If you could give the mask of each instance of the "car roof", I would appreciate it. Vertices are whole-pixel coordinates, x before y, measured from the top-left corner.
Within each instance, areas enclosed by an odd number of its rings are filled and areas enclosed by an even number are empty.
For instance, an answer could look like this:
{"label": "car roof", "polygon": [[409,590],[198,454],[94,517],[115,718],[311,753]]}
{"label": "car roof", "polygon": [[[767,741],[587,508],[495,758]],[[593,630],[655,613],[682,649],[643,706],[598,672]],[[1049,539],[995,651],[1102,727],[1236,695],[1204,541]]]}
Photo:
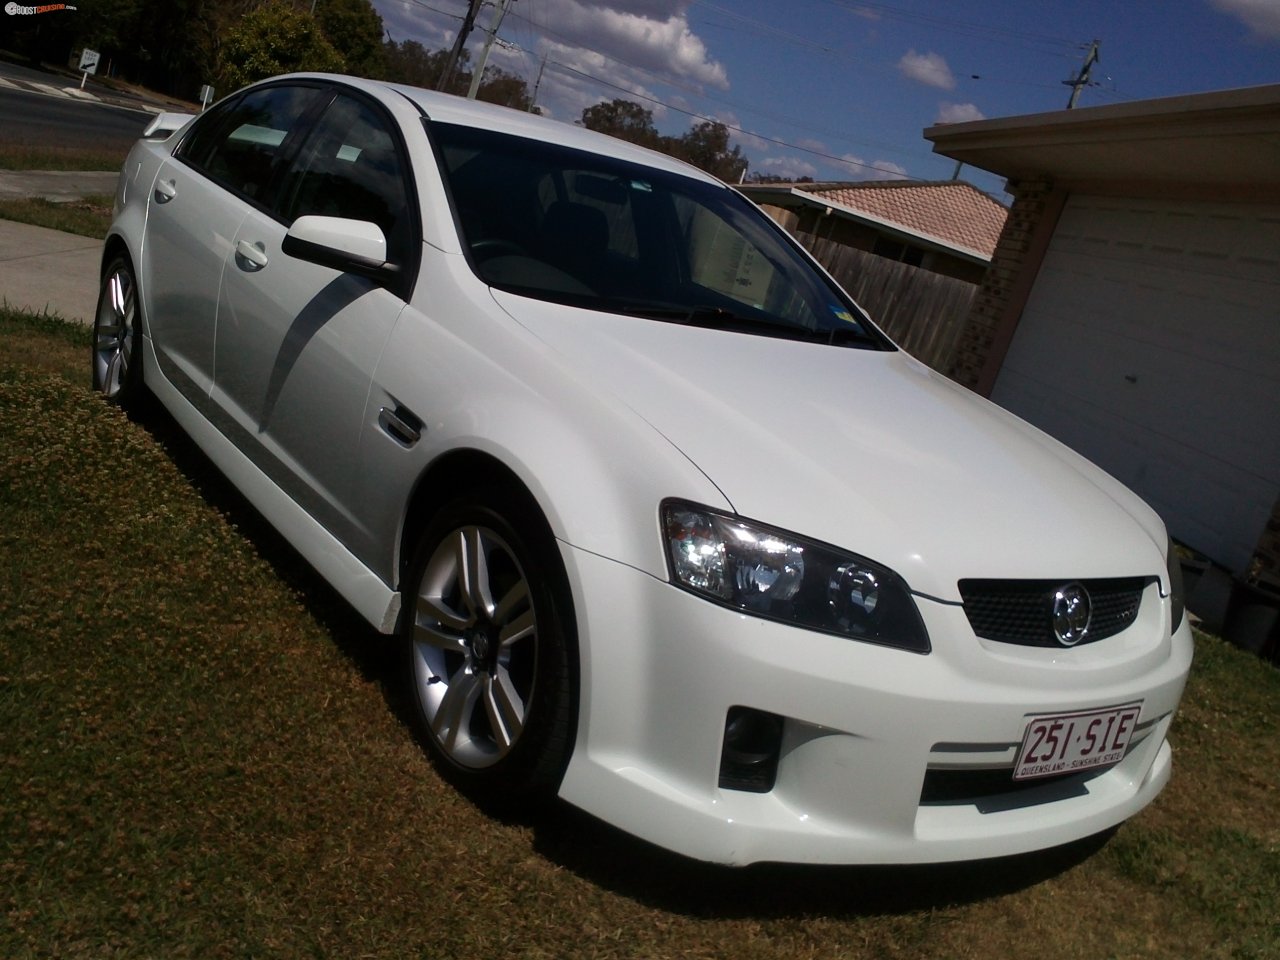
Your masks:
{"label": "car roof", "polygon": [[664,154],[586,128],[499,105],[407,85],[334,74],[300,73],[272,78],[271,82],[292,79],[320,79],[359,88],[379,96],[400,95],[418,107],[430,120],[497,131],[508,134],[561,145],[631,162],[723,186],[723,182],[694,166]]}

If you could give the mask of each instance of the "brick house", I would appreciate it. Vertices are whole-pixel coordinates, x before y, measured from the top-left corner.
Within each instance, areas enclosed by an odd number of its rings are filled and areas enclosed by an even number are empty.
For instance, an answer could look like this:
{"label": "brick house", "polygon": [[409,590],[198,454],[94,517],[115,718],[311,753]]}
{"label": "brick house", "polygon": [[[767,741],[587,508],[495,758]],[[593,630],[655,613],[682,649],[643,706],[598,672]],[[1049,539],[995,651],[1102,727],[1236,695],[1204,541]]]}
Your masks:
{"label": "brick house", "polygon": [[[1008,212],[1005,206],[970,184],[960,181],[927,182],[894,180],[882,181],[776,184],[741,184],[736,188],[798,235],[812,236],[975,284],[981,283]],[[794,222],[778,216],[778,211],[788,211],[795,215]]]}

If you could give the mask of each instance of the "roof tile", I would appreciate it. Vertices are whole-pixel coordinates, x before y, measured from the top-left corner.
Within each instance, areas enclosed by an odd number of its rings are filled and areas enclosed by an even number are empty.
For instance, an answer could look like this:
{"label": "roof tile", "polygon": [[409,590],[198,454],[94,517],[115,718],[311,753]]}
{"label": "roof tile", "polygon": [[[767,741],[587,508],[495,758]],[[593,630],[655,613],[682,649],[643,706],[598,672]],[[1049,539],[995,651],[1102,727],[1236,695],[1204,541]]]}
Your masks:
{"label": "roof tile", "polygon": [[926,182],[894,180],[875,181],[795,184],[795,189],[840,205],[901,226],[913,232],[926,235],[992,256],[1008,213],[1007,208],[972,185],[961,181]]}

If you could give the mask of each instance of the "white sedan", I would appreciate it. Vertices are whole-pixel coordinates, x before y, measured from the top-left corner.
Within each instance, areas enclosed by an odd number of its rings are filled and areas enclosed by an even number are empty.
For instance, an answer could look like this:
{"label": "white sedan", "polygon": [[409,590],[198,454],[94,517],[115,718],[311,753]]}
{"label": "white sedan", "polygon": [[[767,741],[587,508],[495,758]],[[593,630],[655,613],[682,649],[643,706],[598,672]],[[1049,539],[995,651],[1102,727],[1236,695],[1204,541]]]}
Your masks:
{"label": "white sedan", "polygon": [[678,161],[571,126],[423,90],[334,76],[289,75],[243,89],[198,117],[160,116],[126,160],[104,253],[93,357],[94,387],[123,404],[153,394],[260,512],[379,631],[400,636],[422,737],[443,772],[468,791],[531,799],[552,794],[657,845],[705,860],[865,863],[947,861],[1032,851],[1103,831],[1146,806],[1170,778],[1169,728],[1191,663],[1192,643],[1164,525],[1143,502],[1086,460],[903,354],[793,241],[732,188]]}

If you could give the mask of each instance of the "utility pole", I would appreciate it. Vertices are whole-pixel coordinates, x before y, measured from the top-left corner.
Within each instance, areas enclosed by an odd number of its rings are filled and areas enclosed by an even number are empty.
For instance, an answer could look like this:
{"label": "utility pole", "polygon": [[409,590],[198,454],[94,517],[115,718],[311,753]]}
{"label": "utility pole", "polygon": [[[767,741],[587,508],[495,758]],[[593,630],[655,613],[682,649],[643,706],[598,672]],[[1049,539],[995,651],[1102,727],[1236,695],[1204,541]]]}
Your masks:
{"label": "utility pole", "polygon": [[470,0],[468,10],[464,18],[457,37],[448,57],[445,68],[436,87],[437,91],[446,91],[451,84],[456,73],[457,63],[461,55],[467,39],[474,26],[476,16],[483,0]]}
{"label": "utility pole", "polygon": [[1076,78],[1062,81],[1066,85],[1073,88],[1067,105],[1067,109],[1075,108],[1081,89],[1089,84],[1090,73],[1093,66],[1099,59],[1099,41],[1095,39],[1092,43],[1080,72]]}
{"label": "utility pole", "polygon": [[497,36],[498,30],[512,0],[500,0],[492,25],[488,32],[488,37],[483,48],[479,62],[473,73],[470,86],[467,95],[468,99],[475,100],[492,46]]}
{"label": "utility pole", "polygon": [[547,61],[547,54],[544,54],[538,72],[530,99],[528,111],[532,113],[539,111],[536,105],[537,96]]}

